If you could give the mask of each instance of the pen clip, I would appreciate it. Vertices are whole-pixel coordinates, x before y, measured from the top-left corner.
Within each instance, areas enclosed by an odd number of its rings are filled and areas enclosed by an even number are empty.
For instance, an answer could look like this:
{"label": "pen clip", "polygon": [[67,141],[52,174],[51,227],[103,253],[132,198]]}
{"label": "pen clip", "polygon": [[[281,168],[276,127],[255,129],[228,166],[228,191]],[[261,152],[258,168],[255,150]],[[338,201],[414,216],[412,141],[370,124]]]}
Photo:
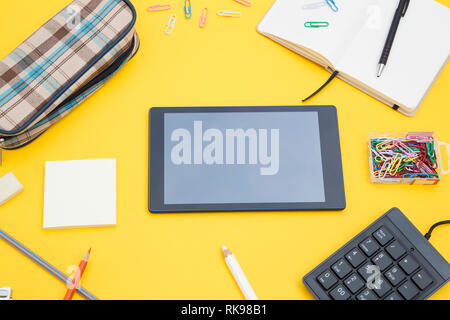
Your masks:
{"label": "pen clip", "polygon": [[406,1],[405,5],[403,9],[402,16],[403,17],[405,16],[406,12],[408,9],[410,2],[410,0],[406,0]]}

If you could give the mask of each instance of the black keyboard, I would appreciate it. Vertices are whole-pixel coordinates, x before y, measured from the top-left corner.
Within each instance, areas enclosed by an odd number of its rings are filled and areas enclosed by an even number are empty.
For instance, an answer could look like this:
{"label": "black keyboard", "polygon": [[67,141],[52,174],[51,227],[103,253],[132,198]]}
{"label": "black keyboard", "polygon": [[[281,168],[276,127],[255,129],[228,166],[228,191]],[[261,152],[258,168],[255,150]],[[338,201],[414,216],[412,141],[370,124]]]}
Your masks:
{"label": "black keyboard", "polygon": [[317,299],[324,300],[346,300],[350,299],[363,300],[425,300],[450,280],[450,265],[424,237],[398,208],[393,208],[386,213],[341,248],[303,278],[303,282]]}

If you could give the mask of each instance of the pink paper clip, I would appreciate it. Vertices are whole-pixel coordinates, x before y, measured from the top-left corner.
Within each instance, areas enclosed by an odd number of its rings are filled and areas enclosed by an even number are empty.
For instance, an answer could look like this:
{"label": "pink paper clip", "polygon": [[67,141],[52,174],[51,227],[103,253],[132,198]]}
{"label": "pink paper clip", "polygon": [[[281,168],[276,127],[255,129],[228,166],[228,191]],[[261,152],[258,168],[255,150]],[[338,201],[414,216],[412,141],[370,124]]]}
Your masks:
{"label": "pink paper clip", "polygon": [[407,134],[406,138],[408,139],[415,140],[418,142],[427,142],[433,139],[432,137],[432,133],[428,132],[411,132]]}
{"label": "pink paper clip", "polygon": [[252,4],[248,1],[244,0],[233,0],[236,2],[245,6],[250,7],[251,5]]}
{"label": "pink paper clip", "polygon": [[158,4],[154,5],[148,6],[146,10],[149,12],[154,12],[167,10],[171,9],[171,5],[170,4],[166,4],[160,5],[161,4]]}
{"label": "pink paper clip", "polygon": [[415,155],[414,151],[406,145],[401,142],[398,142],[397,145],[398,148],[403,151],[406,155],[410,157],[414,157]]}
{"label": "pink paper clip", "polygon": [[199,24],[200,28],[204,28],[206,25],[208,18],[208,7],[204,7],[202,10],[202,14],[200,18],[200,22]]}

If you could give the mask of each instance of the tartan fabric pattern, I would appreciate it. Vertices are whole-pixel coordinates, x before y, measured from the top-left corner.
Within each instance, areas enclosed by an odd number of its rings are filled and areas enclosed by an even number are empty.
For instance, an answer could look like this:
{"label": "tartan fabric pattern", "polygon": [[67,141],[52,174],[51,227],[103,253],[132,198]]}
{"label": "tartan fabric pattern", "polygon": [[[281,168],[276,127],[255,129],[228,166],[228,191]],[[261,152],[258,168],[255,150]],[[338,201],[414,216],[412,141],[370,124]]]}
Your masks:
{"label": "tartan fabric pattern", "polygon": [[[0,61],[0,131],[0,136],[6,139],[5,146],[10,147],[25,143],[41,133],[68,112],[62,112],[55,117],[52,113],[55,109],[60,109],[61,103],[107,68],[130,47],[134,39],[135,45],[139,42],[133,27],[117,45],[112,47],[105,55],[83,74],[81,74],[88,64],[92,64],[105,49],[120,38],[130,26],[134,18],[132,10],[125,0],[75,0],[42,26],[5,58]],[[69,110],[80,103],[102,85],[100,84],[95,90],[75,103]],[[56,100],[49,104],[57,96]]]}
{"label": "tartan fabric pattern", "polygon": [[134,31],[134,45],[131,53],[117,70],[105,79],[97,83],[84,93],[72,101],[55,109],[45,118],[34,125],[30,129],[23,132],[22,133],[12,137],[7,137],[3,143],[5,149],[14,149],[27,144],[37,138],[53,125],[66,116],[105,84],[113,75],[119,71],[119,69],[131,59],[137,51],[139,47],[139,37]]}

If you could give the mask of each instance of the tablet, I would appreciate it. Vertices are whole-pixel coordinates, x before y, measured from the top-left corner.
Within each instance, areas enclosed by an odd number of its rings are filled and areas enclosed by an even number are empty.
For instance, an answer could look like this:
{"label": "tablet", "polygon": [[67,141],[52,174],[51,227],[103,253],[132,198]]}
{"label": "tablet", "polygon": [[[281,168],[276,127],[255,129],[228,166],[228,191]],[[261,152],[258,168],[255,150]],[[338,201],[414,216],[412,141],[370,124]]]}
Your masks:
{"label": "tablet", "polygon": [[345,198],[336,107],[332,106],[275,106],[271,107],[155,107],[150,110],[149,185],[149,210],[154,213],[177,212],[319,210],[340,210],[345,208]]}

